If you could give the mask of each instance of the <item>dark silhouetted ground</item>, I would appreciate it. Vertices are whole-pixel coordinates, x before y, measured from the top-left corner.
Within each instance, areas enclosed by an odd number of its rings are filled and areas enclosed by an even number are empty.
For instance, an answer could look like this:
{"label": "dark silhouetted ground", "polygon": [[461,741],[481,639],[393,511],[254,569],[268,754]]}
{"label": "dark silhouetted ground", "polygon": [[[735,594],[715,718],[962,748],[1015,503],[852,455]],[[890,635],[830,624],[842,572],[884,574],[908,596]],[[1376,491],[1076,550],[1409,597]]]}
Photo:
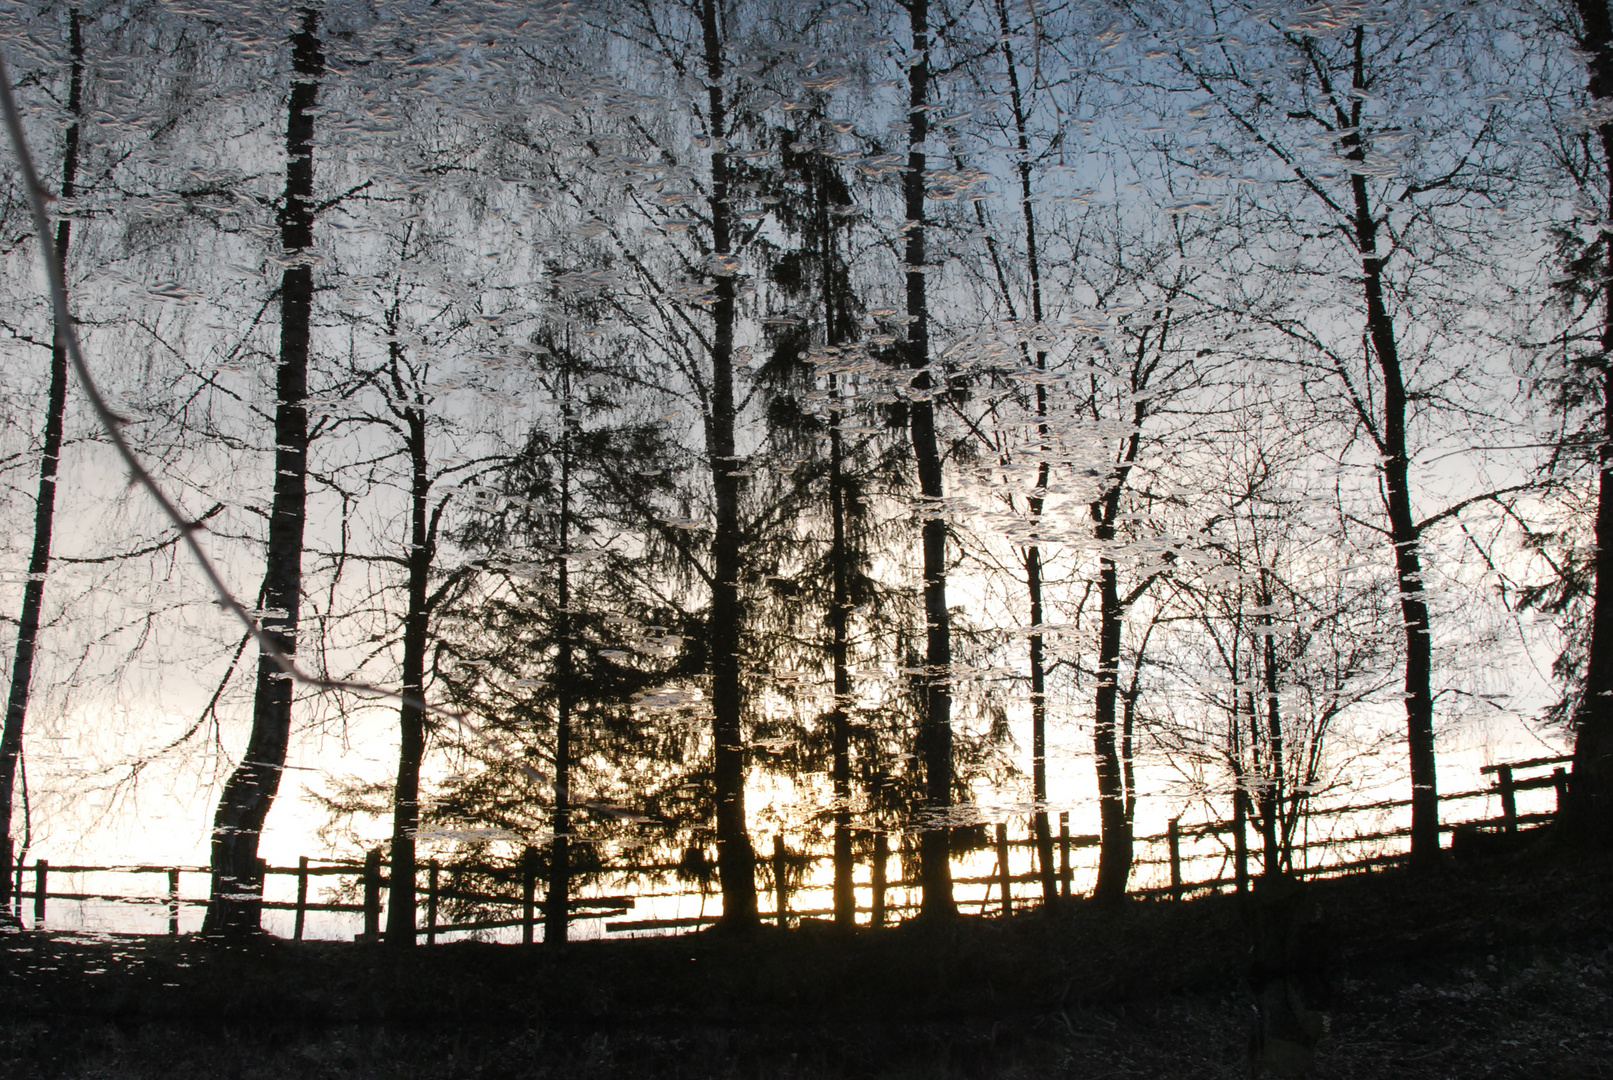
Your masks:
{"label": "dark silhouetted ground", "polygon": [[[1226,895],[1185,902],[1134,902],[1115,912],[1080,904],[1056,920],[1032,912],[1007,920],[964,919],[944,932],[912,927],[846,938],[818,925],[736,941],[713,933],[669,939],[575,943],[562,952],[478,944],[446,945],[399,955],[383,946],[272,941],[237,951],[185,937],[103,941],[23,931],[0,935],[0,1078],[22,1080],[38,1077],[263,1080],[283,1077],[662,1078],[1244,1077],[1253,1006],[1244,980],[1249,935],[1242,901]],[[1424,875],[1395,871],[1310,884],[1306,890],[1322,911],[1309,1003],[1331,1019],[1309,1074],[1319,1078],[1613,1078],[1613,861],[1545,850],[1449,865]]]}

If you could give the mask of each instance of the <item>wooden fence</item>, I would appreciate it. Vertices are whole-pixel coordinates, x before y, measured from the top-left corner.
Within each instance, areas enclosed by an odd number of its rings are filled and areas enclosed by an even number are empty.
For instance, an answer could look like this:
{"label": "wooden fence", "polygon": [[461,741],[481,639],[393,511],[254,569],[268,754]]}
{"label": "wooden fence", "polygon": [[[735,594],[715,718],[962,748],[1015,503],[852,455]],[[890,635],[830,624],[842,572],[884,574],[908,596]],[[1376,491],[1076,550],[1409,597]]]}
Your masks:
{"label": "wooden fence", "polygon": [[[181,908],[205,905],[206,900],[181,896],[180,875],[209,873],[206,867],[55,865],[41,858],[28,867],[16,865],[13,898],[19,918],[31,899],[34,926],[45,926],[48,900],[99,901],[167,908],[168,934],[179,935]],[[1168,867],[1169,884],[1134,888],[1135,895],[1174,899],[1229,887],[1242,890],[1249,879],[1250,845],[1236,841],[1241,821],[1182,826],[1178,817],[1160,834],[1134,837],[1134,844],[1160,853],[1135,859],[1133,868]],[[444,934],[520,928],[522,943],[532,944],[538,923],[536,851],[527,847],[511,866],[485,868],[520,883],[520,897],[445,888],[437,861],[424,863],[422,936],[429,945]],[[295,901],[262,901],[263,909],[294,911],[292,938],[302,940],[309,912],[339,912],[362,916],[363,929],[354,940],[380,940],[382,894],[388,887],[382,850],[377,847],[361,861],[299,859],[297,867],[261,866],[264,877],[289,876],[295,878]],[[1544,757],[1485,767],[1480,773],[1495,778],[1492,786],[1440,796],[1443,805],[1498,796],[1501,816],[1441,823],[1441,832],[1480,827],[1507,833],[1552,819],[1554,812],[1518,813],[1516,795],[1522,791],[1553,788],[1559,810],[1566,797],[1566,757]],[[1363,857],[1327,858],[1364,845],[1391,845],[1410,836],[1409,826],[1294,842],[1290,856],[1301,860],[1294,873],[1308,877],[1357,872],[1399,860],[1403,852],[1381,852]],[[568,920],[607,919],[607,932],[638,932],[686,929],[715,922],[716,916],[622,919],[643,900],[696,895],[687,891],[571,898]],[[996,824],[991,846],[996,862],[990,875],[954,877],[955,885],[987,887],[979,910],[1013,911],[1015,885],[1038,885],[1042,878],[1036,870],[1013,873],[1011,851],[1027,850],[1034,864],[1034,838],[1009,838],[1005,824]],[[773,909],[762,914],[783,927],[792,919],[829,917],[833,910],[790,908],[792,869],[829,861],[828,854],[790,853],[782,836],[774,836],[771,857]],[[917,879],[888,880],[889,842],[887,834],[876,833],[867,889],[869,904],[855,909],[877,928],[915,905],[891,902],[891,891],[917,889]],[[160,896],[52,890],[51,876],[84,873],[166,876],[167,893]],[[1071,850],[1098,845],[1099,836],[1070,834],[1068,813],[1059,814],[1057,891],[1069,898],[1073,885]],[[309,881],[323,876],[355,879],[360,902],[309,900]],[[455,901],[519,912],[508,917],[445,924],[438,920],[443,905]],[[1220,843],[1221,870],[1209,878],[1188,878],[1183,865],[1216,858],[1183,850],[1195,839]],[[1309,821],[1404,809],[1410,800],[1385,801],[1307,811]],[[631,876],[676,870],[675,865],[605,867],[603,872]],[[1549,775],[1523,775],[1549,767]]]}

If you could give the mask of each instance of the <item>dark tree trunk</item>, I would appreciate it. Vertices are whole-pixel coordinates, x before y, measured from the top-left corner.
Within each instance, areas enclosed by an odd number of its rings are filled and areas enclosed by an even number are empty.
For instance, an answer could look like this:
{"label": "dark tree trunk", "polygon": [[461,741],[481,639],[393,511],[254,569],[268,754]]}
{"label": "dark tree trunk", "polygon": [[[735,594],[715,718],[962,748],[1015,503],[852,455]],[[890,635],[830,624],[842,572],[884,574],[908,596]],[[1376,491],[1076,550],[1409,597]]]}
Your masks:
{"label": "dark tree trunk", "polygon": [[[829,420],[832,596],[828,616],[834,699],[831,715],[831,776],[835,800],[833,854],[833,907],[836,926],[847,928],[855,926],[854,856],[851,805],[849,633],[850,588],[853,554],[848,538],[846,523],[847,496],[842,429],[843,410],[832,407]],[[841,313],[844,301],[836,273],[836,246],[829,210],[830,163],[822,155],[818,156],[815,211],[823,294],[826,345],[839,346],[847,337]],[[829,376],[830,397],[838,403],[838,376]]]}
{"label": "dark tree trunk", "polygon": [[716,516],[713,541],[713,579],[710,637],[718,869],[723,896],[723,926],[733,929],[749,929],[758,923],[754,852],[747,828],[744,797],[745,768],[740,677],[740,644],[742,613],[738,585],[740,566],[739,483],[735,433],[736,419],[733,362],[736,292],[735,274],[723,264],[731,255],[731,210],[727,154],[722,148],[726,133],[726,109],[722,86],[724,63],[719,0],[703,0],[701,9],[708,87],[708,124],[716,148],[711,155],[712,184],[710,197],[712,250],[719,269],[713,276],[713,343],[711,353],[711,401],[706,440],[714,490]]}
{"label": "dark tree trunk", "polygon": [[927,627],[924,714],[920,724],[919,753],[925,769],[925,818],[920,838],[921,916],[927,919],[949,919],[956,915],[950,863],[950,830],[945,821],[952,797],[951,659],[950,620],[946,597],[946,520],[939,507],[944,494],[942,459],[937,436],[933,395],[939,390],[929,369],[929,332],[925,270],[925,207],[927,116],[930,74],[927,0],[908,0],[913,61],[909,71],[909,162],[903,179],[907,240],[905,254],[908,328],[904,345],[907,365],[915,371],[909,421],[922,499],[931,511],[922,525],[924,607]]}
{"label": "dark tree trunk", "polygon": [[[1424,597],[1420,559],[1420,530],[1412,511],[1406,438],[1407,399],[1393,321],[1383,293],[1383,259],[1379,256],[1376,241],[1379,223],[1373,214],[1365,175],[1351,174],[1354,209],[1354,238],[1362,263],[1369,339],[1383,379],[1380,449],[1390,540],[1394,548],[1402,617],[1406,636],[1405,699],[1412,811],[1411,851],[1413,862],[1427,864],[1440,851],[1431,688],[1431,649],[1429,612]],[[1348,158],[1364,161],[1365,149],[1358,134],[1362,99],[1357,95],[1352,106],[1352,132],[1341,140]],[[1364,31],[1357,27],[1354,39],[1353,85],[1358,94],[1365,94]]]}
{"label": "dark tree trunk", "polygon": [[[1044,622],[1040,552],[1038,545],[1028,547],[1025,558],[1031,622],[1033,630],[1029,638],[1030,677],[1031,681],[1033,792],[1036,807],[1032,820],[1045,908],[1051,911],[1059,905],[1058,877],[1047,805],[1046,723],[1047,716],[1044,637],[1039,628]],[[1039,516],[1044,501],[1039,497],[1032,500],[1032,514]],[[1039,488],[1045,488],[1047,466],[1044,462],[1040,472]],[[1045,393],[1039,385],[1039,393]]]}
{"label": "dark tree trunk", "polygon": [[[434,554],[434,539],[428,526],[428,506],[431,484],[428,468],[425,401],[417,388],[403,414],[411,472],[407,597],[403,641],[399,758],[395,782],[386,939],[393,946],[410,947],[415,944],[416,888],[417,867],[415,837],[419,822],[419,783],[425,744],[424,674],[430,615],[427,598],[429,574]],[[391,344],[395,393],[404,400],[407,390],[398,374],[401,366],[401,346],[394,340]]]}
{"label": "dark tree trunk", "polygon": [[[21,751],[46,578],[50,564],[56,483],[62,439],[67,377],[66,339],[61,327],[54,328],[47,405],[34,518],[33,543],[14,656],[6,716],[0,740],[0,888],[0,910],[9,901],[11,890],[11,823],[15,781]],[[69,9],[69,93],[67,110],[71,118],[65,134],[61,198],[72,198],[76,191],[84,67],[84,52],[78,8]],[[65,217],[57,223],[54,252],[64,280],[71,235],[71,222]]]}
{"label": "dark tree trunk", "polygon": [[[1106,902],[1119,902],[1125,895],[1133,859],[1131,736],[1132,708],[1128,702],[1123,730],[1117,732],[1118,683],[1122,632],[1127,606],[1119,595],[1117,565],[1107,552],[1115,537],[1115,524],[1121,496],[1140,448],[1140,432],[1135,429],[1123,445],[1105,496],[1089,506],[1096,539],[1100,545],[1099,618],[1097,681],[1094,699],[1094,751],[1100,803],[1100,856],[1094,898]],[[1133,424],[1140,430],[1147,410],[1140,402],[1134,406]],[[1147,340],[1138,345],[1138,365],[1142,364]]]}
{"label": "dark tree trunk", "polygon": [[1146,648],[1147,638],[1146,634],[1133,667],[1131,684],[1124,693],[1121,700],[1122,717],[1121,728],[1121,758],[1124,789],[1126,794],[1125,815],[1128,828],[1132,827],[1135,820],[1136,786],[1134,773],[1135,759],[1133,751],[1137,701],[1140,696],[1140,682],[1142,658]]}
{"label": "dark tree trunk", "polygon": [[1268,613],[1273,601],[1267,578],[1269,571],[1263,568],[1260,572],[1262,587],[1257,597],[1258,603],[1267,613],[1261,615],[1263,689],[1266,702],[1266,782],[1262,790],[1260,814],[1264,846],[1264,871],[1267,877],[1281,873],[1283,858],[1280,818],[1285,782],[1284,746],[1282,734],[1275,639],[1272,616]]}
{"label": "dark tree trunk", "polygon": [[576,441],[569,371],[561,371],[562,427],[560,497],[556,567],[557,649],[555,668],[556,712],[551,852],[545,914],[544,944],[559,946],[567,941],[568,929],[570,872],[569,859],[572,701],[574,666],[571,632],[571,596],[568,559],[572,523],[571,488],[572,453]]}
{"label": "dark tree trunk", "polygon": [[[1035,806],[1032,822],[1045,909],[1056,908],[1059,897],[1051,831],[1047,809],[1045,653],[1043,632],[1042,563],[1037,529],[1025,554],[1026,579],[1032,630],[1028,640],[1031,688],[1033,791]],[[1025,233],[1027,265],[1031,286],[1031,312],[1034,325],[1041,329],[1043,314],[1040,262],[1032,190],[1027,116],[1013,53],[1006,0],[997,0],[997,11],[1016,131],[1022,216]],[[1046,420],[1048,406],[1046,385],[1039,380],[1035,386],[1040,460],[1035,494],[1028,500],[1032,520],[1039,520],[1044,509],[1044,496],[1049,480],[1049,465],[1046,457],[1049,432]],[[1037,371],[1046,371],[1047,351],[1039,349],[1034,353]]]}
{"label": "dark tree trunk", "polygon": [[[325,66],[314,8],[303,8],[299,27],[291,39],[294,75],[290,96],[286,137],[287,167],[284,199],[279,214],[283,250],[292,260],[283,272],[275,431],[275,474],[264,585],[263,632],[284,655],[295,655],[299,608],[305,507],[308,433],[306,403],[313,284],[310,264],[299,257],[312,247],[313,204],[313,111]],[[293,681],[266,649],[260,655],[251,733],[243,759],[226,783],[215,817],[211,858],[211,889],[204,933],[237,937],[260,931],[262,875],[257,853],[262,827],[279,786],[289,740]]]}
{"label": "dark tree trunk", "polygon": [[[834,694],[834,703],[831,715],[832,779],[835,801],[833,908],[836,926],[848,928],[855,924],[854,862],[852,846],[850,740],[848,709],[851,700],[848,627],[850,604],[848,563],[850,559],[846,534],[841,411],[835,408],[830,415],[830,461],[833,581],[830,620]],[[831,376],[831,394],[835,390]]]}
{"label": "dark tree trunk", "polygon": [[[1236,891],[1241,894],[1248,890],[1247,861],[1246,808],[1245,779],[1238,770],[1237,758],[1233,764],[1235,785],[1233,792],[1233,806],[1234,877]],[[1234,724],[1236,724],[1236,713],[1234,709]]]}
{"label": "dark tree trunk", "polygon": [[[1602,846],[1613,844],[1613,367],[1608,358],[1613,355],[1613,231],[1604,230],[1600,236],[1602,279],[1602,322],[1597,363],[1601,381],[1603,438],[1598,449],[1598,496],[1595,526],[1595,582],[1585,676],[1573,722],[1575,741],[1564,827],[1575,840]],[[1580,47],[1589,57],[1589,93],[1599,104],[1613,99],[1613,17],[1607,0],[1575,0],[1581,21]],[[1597,127],[1609,203],[1613,207],[1613,122],[1604,122]]]}
{"label": "dark tree trunk", "polygon": [[[1124,898],[1132,864],[1133,848],[1122,757],[1117,736],[1118,677],[1124,610],[1119,597],[1116,563],[1106,554],[1100,558],[1100,620],[1094,732],[1094,744],[1100,804],[1100,856],[1094,898],[1104,902],[1116,902]],[[1114,540],[1113,512],[1109,512],[1094,531],[1100,544]]]}

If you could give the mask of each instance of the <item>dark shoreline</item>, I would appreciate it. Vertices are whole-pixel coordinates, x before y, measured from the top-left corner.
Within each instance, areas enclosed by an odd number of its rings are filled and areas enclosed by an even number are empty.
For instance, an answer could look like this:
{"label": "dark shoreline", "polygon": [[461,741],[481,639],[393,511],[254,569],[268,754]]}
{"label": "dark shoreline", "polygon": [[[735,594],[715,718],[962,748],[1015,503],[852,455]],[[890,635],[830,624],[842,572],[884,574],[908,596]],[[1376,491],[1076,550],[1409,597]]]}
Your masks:
{"label": "dark shoreline", "polygon": [[[9,1077],[367,1076],[384,1077],[971,1077],[1050,1076],[1239,1077],[1248,1075],[1247,906],[1233,895],[1181,902],[1131,902],[1115,911],[1080,902],[1056,919],[1032,911],[1007,920],[965,918],[941,931],[915,926],[845,937],[820,923],[738,939],[711,932],[674,938],[570,943],[564,950],[464,943],[398,953],[383,946],[268,940],[237,950],[191,937],[88,941],[73,934],[13,932],[0,937],[0,1074]],[[1543,849],[1416,874],[1395,870],[1310,884],[1325,936],[1311,1004],[1330,1016],[1331,1032],[1318,1048],[1311,1076],[1613,1077],[1613,861]]]}

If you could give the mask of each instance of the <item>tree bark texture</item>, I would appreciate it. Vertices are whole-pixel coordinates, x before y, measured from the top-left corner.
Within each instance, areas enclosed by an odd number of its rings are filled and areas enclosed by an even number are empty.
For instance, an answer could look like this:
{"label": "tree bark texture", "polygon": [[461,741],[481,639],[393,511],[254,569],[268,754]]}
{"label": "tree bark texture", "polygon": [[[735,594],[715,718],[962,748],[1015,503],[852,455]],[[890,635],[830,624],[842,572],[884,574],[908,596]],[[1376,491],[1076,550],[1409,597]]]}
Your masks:
{"label": "tree bark texture", "polygon": [[[1613,230],[1601,231],[1602,316],[1597,367],[1600,373],[1603,433],[1597,453],[1597,488],[1595,578],[1585,675],[1573,721],[1575,741],[1564,825],[1568,834],[1578,841],[1601,846],[1613,845],[1613,362]],[[1575,0],[1581,23],[1580,47],[1589,57],[1589,93],[1598,104],[1613,100],[1613,16],[1607,0]],[[1597,125],[1609,206],[1613,206],[1613,121]]]}
{"label": "tree bark texture", "polygon": [[[0,738],[0,841],[6,856],[0,863],[0,906],[9,902],[12,884],[10,861],[12,806],[42,611],[45,581],[50,567],[57,474],[61,449],[66,395],[67,369],[66,339],[60,326],[53,330],[47,403],[33,526],[33,543],[15,647],[5,722]],[[60,197],[72,198],[76,192],[84,68],[84,51],[79,12],[76,7],[69,10],[69,93],[67,109],[70,119],[65,135]],[[54,252],[64,280],[71,237],[71,221],[65,217],[57,223]]]}
{"label": "tree bark texture", "polygon": [[739,483],[735,433],[736,419],[733,362],[736,309],[736,276],[730,261],[732,252],[728,157],[722,145],[727,133],[723,88],[724,62],[720,0],[702,0],[701,12],[708,91],[708,125],[713,144],[710,206],[713,261],[713,342],[711,352],[711,400],[706,440],[714,490],[716,516],[712,552],[713,576],[710,636],[718,872],[723,896],[722,925],[731,929],[749,929],[757,924],[755,856],[747,826],[745,807],[745,755],[740,678],[740,640],[743,615],[738,586],[740,567]]}
{"label": "tree bark texture", "polygon": [[946,558],[947,524],[941,504],[944,494],[942,459],[935,422],[934,395],[946,388],[937,386],[929,367],[929,328],[926,279],[925,208],[927,117],[930,78],[928,0],[909,0],[912,60],[909,69],[909,161],[904,175],[906,291],[908,324],[905,345],[907,365],[915,371],[910,408],[910,431],[926,514],[922,526],[923,587],[926,630],[925,707],[920,723],[919,754],[925,769],[925,807],[920,839],[921,917],[928,919],[949,919],[957,914],[952,888],[950,838],[947,813],[951,805],[953,774],[950,617],[946,597]]}
{"label": "tree bark texture", "polygon": [[[311,265],[303,258],[312,246],[314,109],[325,63],[318,34],[318,11],[305,7],[291,40],[293,67],[286,136],[287,170],[283,202],[279,212],[282,248],[289,261],[282,278],[275,434],[275,473],[265,574],[262,629],[274,646],[288,656],[296,654],[305,512],[308,433],[306,403],[313,289]],[[279,786],[289,742],[293,681],[272,653],[263,649],[260,653],[251,732],[244,756],[226,783],[215,815],[211,857],[211,889],[203,933],[239,937],[260,931],[262,876],[257,854],[262,828]]]}

